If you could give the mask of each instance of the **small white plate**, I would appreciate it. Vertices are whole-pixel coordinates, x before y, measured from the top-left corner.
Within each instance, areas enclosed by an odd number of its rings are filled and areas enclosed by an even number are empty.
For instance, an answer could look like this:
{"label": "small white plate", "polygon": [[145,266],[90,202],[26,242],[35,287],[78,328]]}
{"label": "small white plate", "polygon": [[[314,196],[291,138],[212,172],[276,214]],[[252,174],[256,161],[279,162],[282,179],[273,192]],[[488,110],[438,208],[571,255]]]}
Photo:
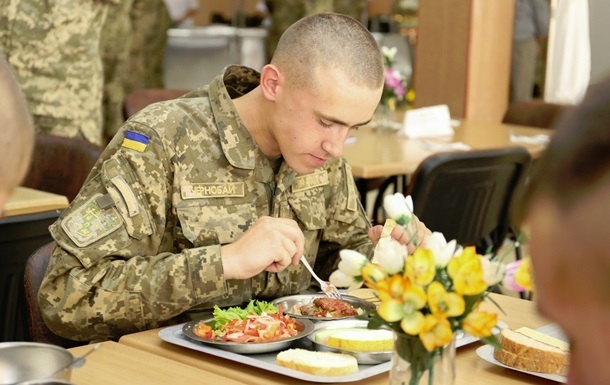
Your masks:
{"label": "small white plate", "polygon": [[[525,373],[543,378],[562,383],[567,383],[567,377],[560,375],[543,373],[523,370],[506,365],[496,360],[493,355],[494,351],[494,347],[490,345],[480,346],[476,351],[477,355],[484,360],[496,365],[513,370]],[[555,337],[560,338],[561,334],[554,329],[558,329],[558,326],[555,324],[550,324],[536,330]]]}

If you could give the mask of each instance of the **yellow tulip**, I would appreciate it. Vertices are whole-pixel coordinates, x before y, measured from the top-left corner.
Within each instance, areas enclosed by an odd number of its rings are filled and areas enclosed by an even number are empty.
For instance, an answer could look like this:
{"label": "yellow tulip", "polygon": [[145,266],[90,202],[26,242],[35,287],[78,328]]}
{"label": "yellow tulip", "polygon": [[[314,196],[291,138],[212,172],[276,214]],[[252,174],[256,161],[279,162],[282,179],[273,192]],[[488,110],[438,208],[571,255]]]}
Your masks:
{"label": "yellow tulip", "polygon": [[434,315],[425,315],[425,324],[423,330],[419,333],[420,339],[425,347],[429,352],[433,351],[436,347],[442,347],[451,342],[453,335],[449,321],[445,317]]}
{"label": "yellow tulip", "polygon": [[475,311],[467,315],[464,319],[462,325],[464,332],[476,337],[482,338],[489,337],[492,333],[493,328],[497,325],[497,314],[482,312]]}
{"label": "yellow tulip", "polygon": [[462,315],[465,309],[465,303],[463,297],[455,293],[447,292],[442,284],[438,281],[434,281],[429,286],[427,290],[428,303],[431,311],[434,314],[442,315],[448,317],[456,317]]}
{"label": "yellow tulip", "polygon": [[480,258],[477,255],[474,247],[469,247],[464,249],[464,252],[459,256],[452,259],[449,263],[447,270],[454,283],[455,290],[458,294],[465,295],[476,295],[481,293],[487,289],[487,284],[484,279],[484,274]]}
{"label": "yellow tulip", "polygon": [[533,269],[530,258],[524,258],[521,263],[518,267],[515,276],[516,283],[522,287],[526,290],[531,291],[535,290],[534,284]]}
{"label": "yellow tulip", "polygon": [[405,272],[407,277],[413,282],[419,285],[424,286],[430,283],[434,279],[435,273],[435,261],[434,256],[430,250],[418,248],[412,256],[407,257],[406,268]]}
{"label": "yellow tulip", "polygon": [[387,278],[387,274],[382,270],[380,266],[367,262],[361,270],[362,276],[366,284],[370,287],[375,288],[376,283],[384,280]]}

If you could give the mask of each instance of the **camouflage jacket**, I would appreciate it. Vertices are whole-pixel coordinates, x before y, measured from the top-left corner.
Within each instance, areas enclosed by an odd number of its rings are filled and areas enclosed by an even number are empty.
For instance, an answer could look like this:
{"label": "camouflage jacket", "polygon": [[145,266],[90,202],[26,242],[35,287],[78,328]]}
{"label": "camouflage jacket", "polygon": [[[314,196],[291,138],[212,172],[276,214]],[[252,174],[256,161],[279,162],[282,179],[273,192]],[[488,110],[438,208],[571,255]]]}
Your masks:
{"label": "camouflage jacket", "polygon": [[59,335],[78,340],[106,339],[175,322],[177,316],[192,309],[241,304],[253,297],[269,299],[302,291],[309,287],[310,278],[303,266],[292,266],[279,273],[263,272],[248,280],[224,280],[219,246],[235,241],[261,216],[294,218],[304,233],[306,258],[326,275],[337,263],[338,250],[349,247],[370,255],[372,245],[367,237],[368,223],[360,205],[350,168],[343,159],[334,159],[311,174],[299,176],[280,160],[275,165],[260,151],[237,114],[230,99],[251,90],[258,85],[258,73],[244,67],[229,67],[210,84],[177,99],[151,105],[126,122],[104,152],[79,194],[50,230],[57,243],[39,294],[39,300],[47,325]]}

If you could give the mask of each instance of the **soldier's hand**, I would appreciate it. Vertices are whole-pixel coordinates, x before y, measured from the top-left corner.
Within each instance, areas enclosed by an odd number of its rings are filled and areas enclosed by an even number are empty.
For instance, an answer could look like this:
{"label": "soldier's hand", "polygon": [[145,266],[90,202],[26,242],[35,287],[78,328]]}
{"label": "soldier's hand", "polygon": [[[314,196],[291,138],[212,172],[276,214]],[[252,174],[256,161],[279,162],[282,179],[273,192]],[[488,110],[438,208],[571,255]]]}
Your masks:
{"label": "soldier's hand", "polygon": [[[407,245],[409,254],[413,253],[418,245],[422,243],[425,238],[431,234],[431,231],[415,216],[413,216],[411,221],[408,223],[407,230],[402,226],[398,225],[392,229],[391,236],[393,238],[402,244]],[[383,225],[377,225],[369,229],[368,235],[375,246],[379,242],[383,228]]]}
{"label": "soldier's hand", "polygon": [[283,270],[291,264],[297,265],[303,252],[304,246],[304,236],[300,228],[294,220],[283,218],[262,217],[257,220],[255,224],[233,243],[221,247],[221,254],[225,279],[247,279],[263,271],[278,272]]}

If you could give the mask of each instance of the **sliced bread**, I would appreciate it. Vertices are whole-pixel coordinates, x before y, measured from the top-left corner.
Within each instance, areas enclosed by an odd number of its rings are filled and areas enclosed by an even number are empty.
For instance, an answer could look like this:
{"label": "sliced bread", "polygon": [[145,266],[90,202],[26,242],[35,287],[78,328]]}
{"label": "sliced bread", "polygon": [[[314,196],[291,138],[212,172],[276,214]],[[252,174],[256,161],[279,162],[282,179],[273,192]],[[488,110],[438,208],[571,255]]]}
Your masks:
{"label": "sliced bread", "polygon": [[518,369],[536,372],[554,374],[563,375],[567,375],[568,369],[568,365],[564,365],[525,358],[504,350],[494,350],[494,358],[504,364]]}
{"label": "sliced bread", "polygon": [[557,346],[562,346],[561,341],[548,336],[544,338],[537,338],[538,334],[528,332],[532,329],[524,330],[521,332],[508,329],[503,329],[501,333],[502,339],[501,345],[502,349],[494,351],[494,357],[499,361],[506,365],[524,370],[556,374],[566,374],[569,363],[569,353]]}
{"label": "sliced bread", "polygon": [[342,376],[358,372],[358,364],[355,357],[345,354],[329,352],[313,351],[295,348],[283,351],[277,354],[276,363],[281,366],[292,369],[319,376]]}

